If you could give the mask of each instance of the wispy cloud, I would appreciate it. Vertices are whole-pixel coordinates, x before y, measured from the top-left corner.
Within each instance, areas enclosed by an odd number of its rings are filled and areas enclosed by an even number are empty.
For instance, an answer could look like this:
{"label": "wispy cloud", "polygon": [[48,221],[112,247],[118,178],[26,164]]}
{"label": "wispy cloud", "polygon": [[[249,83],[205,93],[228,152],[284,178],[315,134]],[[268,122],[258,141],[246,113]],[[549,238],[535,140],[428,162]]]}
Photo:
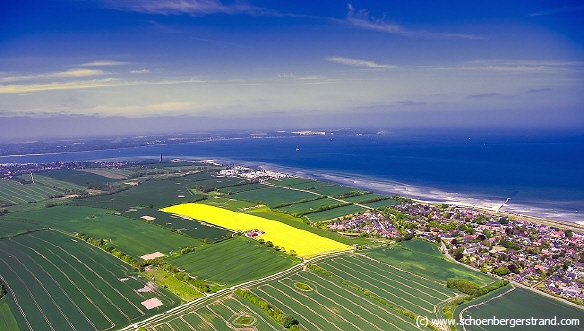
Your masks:
{"label": "wispy cloud", "polygon": [[16,75],[0,77],[0,83],[8,83],[22,81],[32,80],[49,79],[72,78],[84,78],[96,76],[100,76],[108,74],[108,72],[102,70],[94,69],[77,68],[65,71],[30,75]]}
{"label": "wispy cloud", "polygon": [[580,61],[530,60],[478,60],[466,63],[463,65],[458,67],[458,69],[468,70],[489,71],[512,72],[521,72],[526,73],[531,72],[535,73],[540,72],[579,71],[584,70],[584,62]]}
{"label": "wispy cloud", "polygon": [[142,69],[138,70],[131,70],[130,73],[133,74],[147,74],[151,73],[151,71],[147,69]]}
{"label": "wispy cloud", "polygon": [[170,102],[166,102],[141,105],[121,105],[117,106],[101,105],[88,109],[87,113],[93,113],[99,115],[111,115],[124,114],[129,117],[143,117],[145,114],[150,115],[170,115],[180,113],[184,113],[197,108],[201,106],[193,102],[186,101],[172,101]]}
{"label": "wispy cloud", "polygon": [[574,11],[583,10],[584,8],[584,4],[580,3],[582,4],[568,6],[558,7],[552,8],[538,12],[532,13],[527,16],[533,17],[544,16],[545,16],[558,14],[566,12],[570,12]]}
{"label": "wispy cloud", "polygon": [[98,61],[94,61],[86,63],[81,64],[78,66],[87,67],[96,67],[113,66],[117,66],[130,64],[127,62],[120,61],[104,60],[96,60]]}
{"label": "wispy cloud", "polygon": [[54,82],[43,84],[22,84],[0,85],[0,94],[13,94],[63,90],[72,90],[96,88],[110,87],[127,86],[154,85],[169,85],[195,83],[202,83],[206,81],[193,79],[187,80],[172,80],[150,81],[124,81],[114,78],[106,78],[102,79],[61,82]]}
{"label": "wispy cloud", "polygon": [[87,80],[82,81],[66,82],[39,84],[16,84],[0,86],[0,94],[9,94],[24,93],[59,90],[70,90],[83,89],[116,85],[115,84],[119,82],[112,78],[107,78],[103,79]]}
{"label": "wispy cloud", "polygon": [[365,9],[355,10],[353,6],[349,3],[348,7],[349,11],[346,18],[346,22],[358,28],[376,31],[391,34],[409,37],[427,38],[434,39],[457,39],[478,40],[485,39],[485,38],[471,34],[459,33],[435,32],[420,30],[412,30],[398,24],[388,22],[383,18],[377,18],[370,16],[369,11]]}
{"label": "wispy cloud", "polygon": [[481,94],[476,94],[468,95],[467,98],[472,99],[480,99],[495,98],[503,96],[502,94],[498,93],[479,93]]}
{"label": "wispy cloud", "polygon": [[262,9],[238,1],[229,4],[225,4],[219,0],[130,0],[126,1],[112,0],[103,0],[106,6],[110,8],[121,10],[138,12],[151,14],[170,15],[178,15],[182,14],[195,15],[201,15],[221,13],[226,14],[232,14],[245,13],[250,14],[261,13]]}
{"label": "wispy cloud", "polygon": [[455,71],[470,71],[515,74],[551,74],[584,73],[584,61],[578,61],[544,60],[507,60],[495,59],[493,60],[480,60],[470,61],[454,65],[442,66],[438,66],[418,67],[417,70]]}
{"label": "wispy cloud", "polygon": [[358,67],[376,69],[389,69],[396,68],[395,66],[386,64],[379,64],[375,62],[366,60],[349,58],[343,57],[327,57],[326,60],[330,62],[351,66]]}

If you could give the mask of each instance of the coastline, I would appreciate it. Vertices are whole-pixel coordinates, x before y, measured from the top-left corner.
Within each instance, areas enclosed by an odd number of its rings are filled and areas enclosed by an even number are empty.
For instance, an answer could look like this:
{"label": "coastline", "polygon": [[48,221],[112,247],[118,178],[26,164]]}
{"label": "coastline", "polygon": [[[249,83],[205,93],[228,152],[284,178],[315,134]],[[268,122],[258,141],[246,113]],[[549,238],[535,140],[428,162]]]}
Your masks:
{"label": "coastline", "polygon": [[331,182],[341,185],[349,186],[370,191],[384,195],[397,195],[431,204],[438,204],[443,203],[480,209],[490,213],[520,217],[542,222],[557,223],[558,226],[575,226],[584,229],[584,216],[577,213],[535,206],[523,203],[517,203],[505,196],[497,197],[466,194],[444,191],[436,188],[412,185],[382,178],[350,173],[341,173],[321,170],[293,168],[270,163],[235,160],[223,158],[186,158],[182,155],[175,158],[190,160],[212,160],[222,164],[238,165],[276,171],[300,177]]}

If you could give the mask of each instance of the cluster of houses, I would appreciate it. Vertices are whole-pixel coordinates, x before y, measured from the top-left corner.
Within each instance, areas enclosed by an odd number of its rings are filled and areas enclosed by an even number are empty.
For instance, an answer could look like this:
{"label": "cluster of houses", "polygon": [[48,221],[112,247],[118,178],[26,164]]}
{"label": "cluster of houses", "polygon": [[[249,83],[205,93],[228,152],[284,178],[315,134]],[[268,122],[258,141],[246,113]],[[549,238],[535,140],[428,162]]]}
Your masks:
{"label": "cluster of houses", "polygon": [[248,179],[252,181],[259,181],[265,179],[281,179],[291,177],[290,175],[270,170],[260,169],[253,169],[241,166],[234,166],[227,169],[221,170],[218,172],[218,176],[229,177],[237,177],[244,178]]}
{"label": "cluster of houses", "polygon": [[364,234],[370,236],[388,238],[401,238],[401,235],[398,230],[394,227],[393,223],[386,218],[381,212],[367,212],[359,215],[330,222],[327,226],[329,229],[340,232],[359,234]]}
{"label": "cluster of houses", "polygon": [[367,212],[328,223],[328,228],[335,231],[365,234],[372,236],[398,240],[413,236],[443,243],[449,254],[459,261],[484,272],[491,273],[540,290],[579,302],[584,302],[584,234],[576,231],[564,230],[524,220],[516,220],[467,207],[460,207],[447,205],[435,206],[413,201],[406,201],[389,209]]}

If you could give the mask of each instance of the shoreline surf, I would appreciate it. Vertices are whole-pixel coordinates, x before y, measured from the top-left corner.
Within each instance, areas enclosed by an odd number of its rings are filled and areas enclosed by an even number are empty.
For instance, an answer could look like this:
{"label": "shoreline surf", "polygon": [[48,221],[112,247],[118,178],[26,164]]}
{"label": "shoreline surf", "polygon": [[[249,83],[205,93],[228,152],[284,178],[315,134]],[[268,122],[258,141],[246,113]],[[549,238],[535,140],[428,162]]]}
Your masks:
{"label": "shoreline surf", "polygon": [[[315,169],[301,169],[263,162],[247,161],[224,158],[207,158],[176,156],[177,159],[194,160],[200,161],[209,160],[222,164],[238,165],[276,171],[300,177],[324,181],[371,191],[375,193],[386,195],[397,195],[429,203],[444,203],[481,209],[493,213],[499,212],[540,219],[569,223],[584,224],[584,219],[579,213],[539,207],[523,203],[517,203],[505,196],[498,197],[490,196],[482,196],[478,194],[464,194],[456,192],[448,192],[437,188],[413,185],[378,177],[349,173],[333,172]],[[543,201],[539,203],[547,203]]]}

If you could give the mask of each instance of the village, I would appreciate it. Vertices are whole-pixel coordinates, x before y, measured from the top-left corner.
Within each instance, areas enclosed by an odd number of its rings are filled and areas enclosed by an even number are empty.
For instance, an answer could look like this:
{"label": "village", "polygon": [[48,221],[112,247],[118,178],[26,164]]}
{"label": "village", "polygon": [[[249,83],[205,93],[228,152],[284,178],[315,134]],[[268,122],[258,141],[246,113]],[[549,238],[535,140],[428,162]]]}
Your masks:
{"label": "village", "polygon": [[402,203],[391,207],[342,218],[325,224],[329,229],[343,233],[398,240],[405,240],[417,237],[440,243],[454,259],[478,270],[498,276],[581,304],[584,300],[584,233],[568,230],[563,230],[521,219],[512,219],[506,216],[497,216],[471,208],[446,205],[435,206],[403,198]]}

